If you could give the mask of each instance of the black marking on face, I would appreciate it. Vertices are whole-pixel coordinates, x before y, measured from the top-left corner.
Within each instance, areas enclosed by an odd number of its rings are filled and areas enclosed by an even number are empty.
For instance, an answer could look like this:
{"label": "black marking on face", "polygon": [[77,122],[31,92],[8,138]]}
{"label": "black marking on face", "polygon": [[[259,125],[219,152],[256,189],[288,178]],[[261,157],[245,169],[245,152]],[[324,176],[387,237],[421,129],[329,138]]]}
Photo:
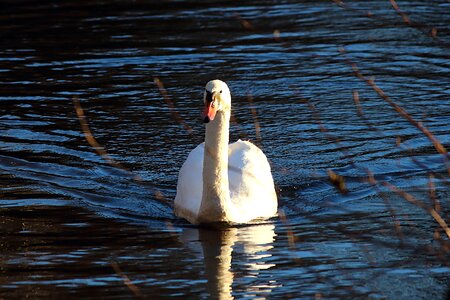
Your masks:
{"label": "black marking on face", "polygon": [[213,101],[212,94],[212,93],[206,90],[206,103],[211,103]]}

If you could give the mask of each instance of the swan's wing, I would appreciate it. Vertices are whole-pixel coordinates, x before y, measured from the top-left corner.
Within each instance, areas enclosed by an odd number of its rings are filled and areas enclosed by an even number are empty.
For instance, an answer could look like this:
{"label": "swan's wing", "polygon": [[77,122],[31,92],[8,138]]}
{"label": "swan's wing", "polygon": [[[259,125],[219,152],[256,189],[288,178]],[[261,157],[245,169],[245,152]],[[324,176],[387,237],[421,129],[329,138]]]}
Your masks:
{"label": "swan's wing", "polygon": [[256,146],[249,142],[240,140],[229,145],[229,182],[231,199],[237,209],[236,215],[242,216],[242,222],[247,222],[253,219],[261,217],[265,218],[274,216],[277,211],[277,199],[270,167],[267,159],[263,152]]}
{"label": "swan's wing", "polygon": [[[235,143],[229,145],[229,168],[228,172],[229,176],[230,197],[233,204],[233,218],[236,223],[245,223],[257,218],[266,218],[274,216],[277,211],[277,198],[271,173],[270,166],[264,153],[257,147],[249,142],[240,140]],[[177,192],[174,205],[176,215],[182,217],[195,224],[197,220],[202,198],[203,184],[202,174],[203,170],[204,142],[192,150],[181,168],[179,174],[177,188]]]}
{"label": "swan's wing", "polygon": [[180,170],[178,178],[177,191],[174,206],[175,214],[186,219],[192,223],[196,223],[197,218],[201,203],[203,186],[202,176],[204,149],[204,142],[192,150]]}

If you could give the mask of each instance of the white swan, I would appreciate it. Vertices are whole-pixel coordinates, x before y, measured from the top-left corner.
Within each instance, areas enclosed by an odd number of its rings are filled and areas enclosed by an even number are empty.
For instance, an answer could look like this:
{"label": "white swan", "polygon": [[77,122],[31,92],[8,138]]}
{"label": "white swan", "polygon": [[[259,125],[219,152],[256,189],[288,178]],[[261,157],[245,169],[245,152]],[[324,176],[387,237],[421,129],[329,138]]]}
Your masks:
{"label": "white swan", "polygon": [[222,222],[230,224],[235,223],[245,223],[258,218],[271,218],[277,213],[277,198],[269,164],[266,157],[258,147],[247,141],[238,141],[229,145],[229,124],[231,109],[231,96],[228,86],[221,80],[212,80],[206,84],[204,96],[204,121],[206,125],[205,142],[196,147],[189,155],[180,170],[174,207],[175,214],[194,224],[200,224]]}

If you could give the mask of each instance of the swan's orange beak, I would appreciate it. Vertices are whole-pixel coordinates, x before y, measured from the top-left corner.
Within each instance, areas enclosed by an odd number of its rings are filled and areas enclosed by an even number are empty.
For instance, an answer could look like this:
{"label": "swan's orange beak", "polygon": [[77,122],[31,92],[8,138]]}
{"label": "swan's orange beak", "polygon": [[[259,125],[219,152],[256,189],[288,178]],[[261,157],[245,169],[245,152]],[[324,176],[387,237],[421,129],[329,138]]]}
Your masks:
{"label": "swan's orange beak", "polygon": [[205,108],[202,116],[203,118],[204,123],[207,123],[213,120],[215,116],[217,111],[216,107],[214,107],[214,102],[210,102],[212,103],[207,103],[205,106]]}
{"label": "swan's orange beak", "polygon": [[217,110],[216,96],[215,93],[207,93],[205,104],[205,108],[203,113],[202,115],[204,123],[208,123],[213,120],[216,114]]}

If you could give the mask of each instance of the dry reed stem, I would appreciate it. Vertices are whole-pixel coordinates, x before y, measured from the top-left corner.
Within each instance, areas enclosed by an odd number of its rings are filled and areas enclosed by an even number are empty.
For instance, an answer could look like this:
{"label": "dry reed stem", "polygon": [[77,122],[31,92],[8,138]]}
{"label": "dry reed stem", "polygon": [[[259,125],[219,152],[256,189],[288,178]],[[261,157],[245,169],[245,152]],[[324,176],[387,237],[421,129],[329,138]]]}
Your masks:
{"label": "dry reed stem", "polygon": [[402,19],[405,24],[410,27],[414,28],[431,37],[434,39],[437,39],[437,28],[433,27],[432,27],[430,31],[429,27],[421,24],[415,23],[412,22],[407,14],[400,10],[399,6],[395,0],[390,0],[390,2],[392,6],[397,13]]}
{"label": "dry reed stem", "polygon": [[[387,102],[402,116],[419,129],[432,141],[439,153],[443,154],[447,158],[447,151],[442,145],[434,136],[434,135],[419,122],[415,121],[405,110],[396,104],[374,83],[372,79],[368,79],[363,76],[355,64],[351,63],[353,69],[357,77],[365,81]],[[391,184],[386,182],[382,182],[381,184],[387,187],[392,191],[402,196],[407,201],[416,205],[430,213],[430,214],[436,221],[446,233],[450,239],[450,230],[446,223],[435,209],[428,207],[410,194],[402,190]],[[355,104],[359,105],[358,111],[362,114],[362,110],[360,106],[359,97],[354,95]],[[369,182],[376,184],[376,181],[373,176],[369,174]],[[450,174],[450,168],[449,171]]]}
{"label": "dry reed stem", "polygon": [[[73,99],[74,107],[84,136],[89,145],[96,151],[99,156],[103,159],[110,165],[116,168],[126,172],[134,181],[140,184],[144,183],[144,180],[139,175],[134,173],[112,158],[107,152],[104,147],[100,145],[94,137],[91,131],[86,117],[84,111],[78,98],[76,95]],[[167,199],[164,196],[159,190],[151,190],[155,197],[155,199],[164,204],[171,206],[171,202]]]}
{"label": "dry reed stem", "polygon": [[436,195],[436,191],[434,183],[434,176],[430,172],[429,177],[428,185],[429,189],[429,197],[434,208],[438,213],[439,211],[440,213],[441,209],[440,203]]}
{"label": "dry reed stem", "polygon": [[369,129],[370,130],[375,131],[379,131],[374,127],[372,126],[365,116],[364,112],[363,112],[361,103],[360,102],[359,94],[357,90],[353,90],[353,99],[357,108],[357,113],[359,117],[363,120],[365,124]]}
{"label": "dry reed stem", "polygon": [[[408,15],[402,11],[400,9],[396,1],[394,0],[389,0],[392,6],[396,12],[402,19],[403,23],[407,26],[417,30],[430,37],[438,41],[440,40],[437,36],[437,32],[438,32],[437,28],[428,26],[428,25],[412,22]],[[381,21],[388,24],[391,20],[388,18],[379,15],[375,15],[374,13],[368,11],[362,14],[362,15],[371,19]],[[354,12],[361,13],[363,10],[353,8],[342,1],[338,0],[332,0],[335,4],[343,9]]]}
{"label": "dry reed stem", "polygon": [[[367,235],[362,235],[357,231],[352,231],[348,229],[345,225],[335,225],[334,227],[330,226],[326,226],[327,229],[346,236],[353,240],[358,241],[370,242],[375,245],[386,247],[395,248],[411,249],[418,245],[414,243],[407,243],[407,241],[399,245],[397,243],[393,243],[385,240],[376,239],[370,231]],[[321,225],[321,221],[320,217],[315,217],[305,214],[304,217],[317,223]],[[428,245],[423,247],[416,247],[416,252],[420,253],[425,250],[429,250]]]}
{"label": "dry reed stem", "polygon": [[[415,245],[406,243],[401,227],[401,225],[394,209],[390,203],[389,200],[379,188],[370,170],[366,169],[369,175],[369,179],[379,195],[382,197],[394,221],[395,230],[401,242],[400,245],[391,243],[384,241],[375,239],[373,236],[369,235],[362,236],[356,233],[350,231],[341,225],[333,227],[326,227],[329,229],[349,237],[355,240],[360,240],[369,241],[375,245],[387,247],[394,247],[398,248],[399,246],[405,249],[410,249]],[[437,240],[441,245],[440,252],[435,253],[438,258],[447,265],[445,255],[449,251],[450,247],[448,243],[437,239]],[[322,223],[320,219],[309,214],[303,214],[304,217],[318,223]],[[320,117],[318,117],[318,122],[322,132],[323,132],[330,138],[326,128],[321,122]],[[422,248],[417,247],[414,253],[422,253],[422,251],[430,251],[429,247]],[[308,100],[302,99],[305,102],[312,108],[314,113],[315,107]],[[280,214],[280,218],[283,222],[283,216],[285,219],[284,223],[288,221],[285,215]],[[335,143],[340,141],[338,139],[332,139]],[[295,211],[299,211],[297,208],[291,208]],[[415,258],[413,256],[411,260],[412,262]],[[293,234],[292,235],[292,241],[294,241]],[[288,239],[290,235],[288,231]]]}
{"label": "dry reed stem", "polygon": [[[387,186],[392,190],[403,197],[409,202],[415,204],[430,213],[430,214],[436,221],[446,233],[450,239],[450,230],[445,222],[435,209],[428,207],[408,193],[387,182],[383,182],[382,185]],[[403,240],[403,236],[400,223],[397,218],[395,211],[386,197],[383,196],[377,188],[378,193],[383,199],[387,207],[394,219],[395,228],[397,233],[401,240]],[[329,136],[328,131],[322,123],[314,105],[307,100],[306,101],[315,114],[318,121],[319,127],[322,132]],[[357,92],[353,93],[354,100],[358,108],[358,115],[364,116],[359,100],[359,96]],[[328,172],[330,178],[334,185],[339,188],[342,184],[341,181],[345,183],[344,178],[338,181],[336,185],[333,181],[337,181],[334,171]],[[377,182],[374,177],[370,170],[366,169],[368,174],[368,181],[375,187],[377,186]],[[339,139],[335,138],[337,139],[332,139],[337,145],[339,149],[342,149],[339,142]],[[412,118],[405,112],[409,119],[415,122]],[[400,107],[393,103],[395,105],[400,108]],[[352,162],[353,166],[355,164]]]}
{"label": "dry reed stem", "polygon": [[360,102],[359,94],[357,90],[353,90],[352,93],[354,102],[357,107],[357,113],[360,118],[363,118],[364,115],[362,109]]}
{"label": "dry reed stem", "polygon": [[402,12],[398,6],[396,1],[394,0],[390,0],[390,2],[395,11],[402,17],[404,23],[410,26],[412,25],[412,24],[409,17],[405,14],[407,13]]}
{"label": "dry reed stem", "polygon": [[[395,188],[395,192],[403,197],[408,201],[417,205],[423,209],[429,212],[430,214],[446,232],[447,236],[449,232],[445,229],[448,227],[444,220],[440,217],[438,213],[440,210],[440,204],[436,196],[435,191],[433,180],[434,177],[432,172],[429,172],[429,196],[433,203],[434,209],[427,207],[421,202],[416,199],[411,195],[401,190],[390,184],[390,188],[391,190]],[[354,92],[353,96],[354,96],[355,103],[357,106],[358,114],[366,123],[367,121],[361,107],[358,94]],[[376,186],[377,182],[374,178],[373,174],[369,174],[369,181],[372,185]],[[413,162],[414,162],[420,166],[423,166],[423,164],[416,160],[412,158]],[[373,127],[367,123],[370,128],[378,132],[379,130]],[[406,195],[409,198],[405,198]],[[386,183],[382,185],[386,185]]]}
{"label": "dry reed stem", "polygon": [[[376,132],[381,136],[386,137],[386,135],[380,130],[375,127],[369,122],[364,113],[362,109],[362,106],[360,102],[359,95],[358,91],[354,90],[356,91],[353,91],[353,97],[355,104],[357,108],[357,113],[359,117],[363,120],[368,129]],[[443,176],[442,175],[431,170],[424,164],[412,156],[410,156],[411,161],[424,170],[426,170],[432,175],[442,180],[442,184],[443,183],[447,185],[450,185],[450,182]],[[397,146],[404,150],[408,151],[412,151],[412,149],[403,145],[399,139],[397,139]]]}
{"label": "dry reed stem", "polygon": [[[415,204],[428,212],[436,221],[439,225],[446,233],[450,239],[450,232],[446,223],[435,209],[428,207],[408,193],[387,182],[383,182],[382,185],[389,187],[390,189],[406,199],[409,202]],[[400,222],[397,217],[396,211],[390,203],[389,199],[383,195],[377,186],[379,184],[375,179],[372,173],[369,169],[365,169],[368,175],[368,182],[376,189],[378,194],[381,196],[393,218],[396,231],[400,239],[403,241],[403,235]],[[307,100],[306,100],[310,107],[315,113],[320,130],[325,133],[328,138],[335,142],[339,149],[345,152],[340,145],[339,139],[332,139],[328,133],[328,131],[322,123],[314,105]],[[335,175],[333,177],[334,172],[328,172],[329,176],[333,184],[338,187],[339,190],[342,191],[342,183],[345,183],[344,178],[337,180]],[[359,105],[358,111],[361,116],[364,116],[360,105],[358,93],[354,93],[354,99],[356,104]],[[350,162],[354,165],[355,166],[354,162]]]}
{"label": "dry reed stem", "polygon": [[[314,104],[307,99],[301,99],[307,103],[315,118],[320,130],[326,137],[329,140],[336,144],[336,146],[342,153],[343,151],[344,156],[348,158],[352,166],[357,167],[355,163],[351,158],[348,152],[341,144],[339,139],[329,134],[328,129],[324,126],[319,113]],[[343,195],[348,193],[345,182],[345,178],[342,176],[337,174],[332,170],[328,168],[327,173],[330,181]]]}
{"label": "dry reed stem", "polygon": [[122,166],[117,162],[109,156],[105,149],[100,145],[94,137],[89,127],[86,116],[85,117],[84,111],[78,98],[76,95],[73,99],[74,107],[83,133],[86,140],[90,145],[97,153],[100,156],[111,165],[117,168],[128,171],[127,169]]}
{"label": "dry reed stem", "polygon": [[446,149],[434,135],[431,131],[430,131],[424,126],[422,122],[415,121],[409,113],[389,98],[379,86],[375,84],[374,80],[371,78],[367,78],[362,75],[357,66],[353,62],[352,68],[358,78],[362,79],[384,100],[392,107],[393,107],[395,111],[418,129],[424,133],[427,137],[433,144],[436,150],[440,153],[445,155],[448,153]]}
{"label": "dry reed stem", "polygon": [[182,125],[185,129],[190,135],[193,135],[193,129],[183,120],[178,112],[175,107],[174,103],[169,96],[164,86],[162,81],[157,77],[156,78],[155,76],[154,81],[158,88],[160,93],[163,97],[164,100],[168,106],[171,113],[176,122]]}
{"label": "dry reed stem", "polygon": [[118,275],[122,278],[123,282],[135,296],[135,297],[143,299],[145,297],[144,296],[138,287],[132,283],[132,282],[127,275],[123,273],[120,267],[117,262],[113,261],[112,260],[111,265],[112,267],[116,273]]}
{"label": "dry reed stem", "polygon": [[343,176],[336,174],[333,170],[329,169],[327,169],[327,173],[331,182],[338,190],[340,192],[343,194],[347,194],[348,192],[347,188],[346,187],[345,180]]}
{"label": "dry reed stem", "polygon": [[429,28],[430,27],[426,26],[416,23],[413,23],[410,19],[408,15],[402,11],[400,9],[396,1],[394,0],[390,0],[390,2],[392,6],[397,13],[399,15],[400,15],[403,21],[406,25],[417,29],[421,31],[425,34],[428,35],[434,39],[438,38],[437,37],[437,28],[433,27],[432,27],[430,31],[425,30],[425,28]]}
{"label": "dry reed stem", "polygon": [[[328,129],[324,126],[319,113],[317,109],[314,104],[307,99],[303,98],[302,97],[302,102],[306,103],[311,111],[313,112],[313,115],[318,125],[320,131],[325,134],[326,137],[337,145],[339,149],[343,149],[340,151],[344,151],[344,155],[348,156],[348,154],[344,149],[344,148],[341,144],[340,140],[338,138],[334,137],[330,134],[329,135]],[[353,161],[350,162],[353,164]]]}
{"label": "dry reed stem", "polygon": [[254,106],[253,98],[251,95],[247,95],[249,96],[247,97],[250,104],[250,108],[252,115],[254,123],[255,129],[255,134],[258,144],[261,144],[261,140],[260,125],[258,119],[256,110]]}
{"label": "dry reed stem", "polygon": [[[296,239],[290,224],[286,215],[283,209],[279,209],[278,214],[281,221],[285,224],[289,247],[292,251],[297,249],[296,244]],[[316,273],[317,279],[324,282],[328,281],[329,282],[334,285],[338,285],[338,283],[335,279],[331,278],[324,277],[319,273],[313,267],[305,265],[302,262],[303,259],[298,257],[293,257],[294,263],[300,263],[302,268],[306,270],[311,273]],[[310,220],[317,221],[320,225],[320,218],[314,217],[308,214],[304,216]],[[339,231],[340,225],[339,228],[331,228],[327,227],[327,229],[333,230],[342,234],[348,235],[340,230]],[[349,272],[346,270],[340,270],[345,272],[348,276]],[[351,286],[349,290],[354,290]],[[353,236],[350,233],[348,236]]]}
{"label": "dry reed stem", "polygon": [[[394,221],[394,227],[397,234],[401,242],[403,242],[404,238],[399,219],[397,218],[397,214],[395,209],[391,204],[388,198],[384,196],[378,188],[373,178],[372,172],[368,169],[364,167],[364,171],[368,174],[368,180],[372,185],[383,200]],[[323,124],[321,120],[320,115],[314,105],[310,101],[306,99],[301,99],[308,104],[314,115],[317,123],[319,124],[320,131],[325,134],[328,139],[335,143],[337,147],[345,156],[349,157],[348,153],[341,145],[339,139],[332,137],[328,132],[327,128]],[[327,170],[328,174],[330,180],[339,191],[344,194],[349,193],[345,185],[345,177],[338,175],[331,170]],[[353,93],[355,102],[359,104],[359,98],[358,93]],[[353,167],[358,168],[354,161],[350,157],[350,162]],[[361,107],[359,110],[362,116],[364,116]],[[336,176],[340,176],[339,178]]]}
{"label": "dry reed stem", "polygon": [[[248,31],[256,31],[257,29],[251,22],[247,20],[242,18],[239,13],[235,13],[234,16],[244,29]],[[282,41],[284,40],[281,38],[281,34],[279,29],[274,29],[272,32],[272,36],[275,42],[284,43],[285,46],[290,46],[291,44],[287,42]]]}
{"label": "dry reed stem", "polygon": [[247,133],[243,132],[242,128],[234,114],[232,110],[230,117],[230,123],[234,126],[236,126],[238,135],[239,135],[239,138],[244,139],[248,139]]}
{"label": "dry reed stem", "polygon": [[403,198],[409,202],[416,205],[417,206],[430,213],[430,214],[441,227],[445,232],[448,238],[450,239],[450,229],[445,221],[434,208],[426,206],[423,202],[420,201],[410,194],[400,189],[394,185],[390,183],[384,181],[380,183]]}
{"label": "dry reed stem", "polygon": [[[314,104],[309,101],[308,99],[302,98],[302,102],[308,103],[308,106],[312,112],[315,119],[319,127],[319,129],[325,136],[329,140],[336,144],[336,147],[343,153],[345,157],[349,159],[351,165],[357,168],[355,163],[348,152],[341,144],[340,140],[329,133],[327,128],[323,124],[319,113]],[[328,168],[327,172],[330,182],[337,188],[340,193],[344,194],[344,195],[348,193],[348,189],[346,188],[345,179],[343,176],[337,174],[332,170]]]}
{"label": "dry reed stem", "polygon": [[247,30],[252,31],[255,29],[250,21],[244,19],[237,13],[235,13],[234,16],[240,23],[243,28]]}
{"label": "dry reed stem", "polygon": [[[346,60],[350,65],[356,77],[364,81],[368,85],[387,103],[401,116],[423,133],[432,143],[435,148],[437,152],[443,155],[446,162],[448,172],[450,175],[450,167],[448,163],[448,151],[440,142],[429,129],[424,126],[422,122],[416,121],[407,111],[397,104],[376,84],[372,78],[368,78],[362,74],[358,67],[355,63],[348,59]],[[346,53],[345,48],[340,48],[340,52],[344,54]]]}
{"label": "dry reed stem", "polygon": [[378,195],[382,198],[393,220],[395,229],[397,234],[402,242],[404,241],[404,237],[400,221],[398,217],[397,218],[397,213],[390,201],[380,189],[376,180],[372,172],[368,169],[366,171],[368,176],[367,179],[368,181],[376,191]]}
{"label": "dry reed stem", "polygon": [[[403,241],[401,244],[394,243],[383,239],[377,239],[375,235],[371,232],[364,234],[350,230],[344,225],[337,225],[333,226],[327,226],[326,229],[347,237],[355,241],[361,241],[382,247],[385,247],[399,249],[404,249],[409,251],[413,250],[409,259],[410,263],[418,258],[414,255],[422,255],[424,252],[436,255],[440,262],[447,266],[450,266],[446,256],[450,249],[450,243],[440,240],[435,240],[440,243],[439,252],[435,252],[429,245],[423,246],[418,245],[414,242]],[[323,220],[319,217],[313,215],[308,212],[302,212],[301,216],[319,225],[323,224]],[[382,270],[377,273],[382,274],[384,273],[385,268],[401,267],[405,262],[404,260],[385,266]],[[298,208],[290,206],[287,202],[285,205],[293,210],[299,212]],[[376,274],[372,277],[375,278]],[[325,280],[334,281],[329,279]]]}
{"label": "dry reed stem", "polygon": [[278,212],[278,213],[280,220],[284,223],[287,228],[286,233],[287,231],[288,243],[291,249],[295,249],[296,247],[295,240],[295,236],[292,230],[285,213],[283,209],[279,209]]}

